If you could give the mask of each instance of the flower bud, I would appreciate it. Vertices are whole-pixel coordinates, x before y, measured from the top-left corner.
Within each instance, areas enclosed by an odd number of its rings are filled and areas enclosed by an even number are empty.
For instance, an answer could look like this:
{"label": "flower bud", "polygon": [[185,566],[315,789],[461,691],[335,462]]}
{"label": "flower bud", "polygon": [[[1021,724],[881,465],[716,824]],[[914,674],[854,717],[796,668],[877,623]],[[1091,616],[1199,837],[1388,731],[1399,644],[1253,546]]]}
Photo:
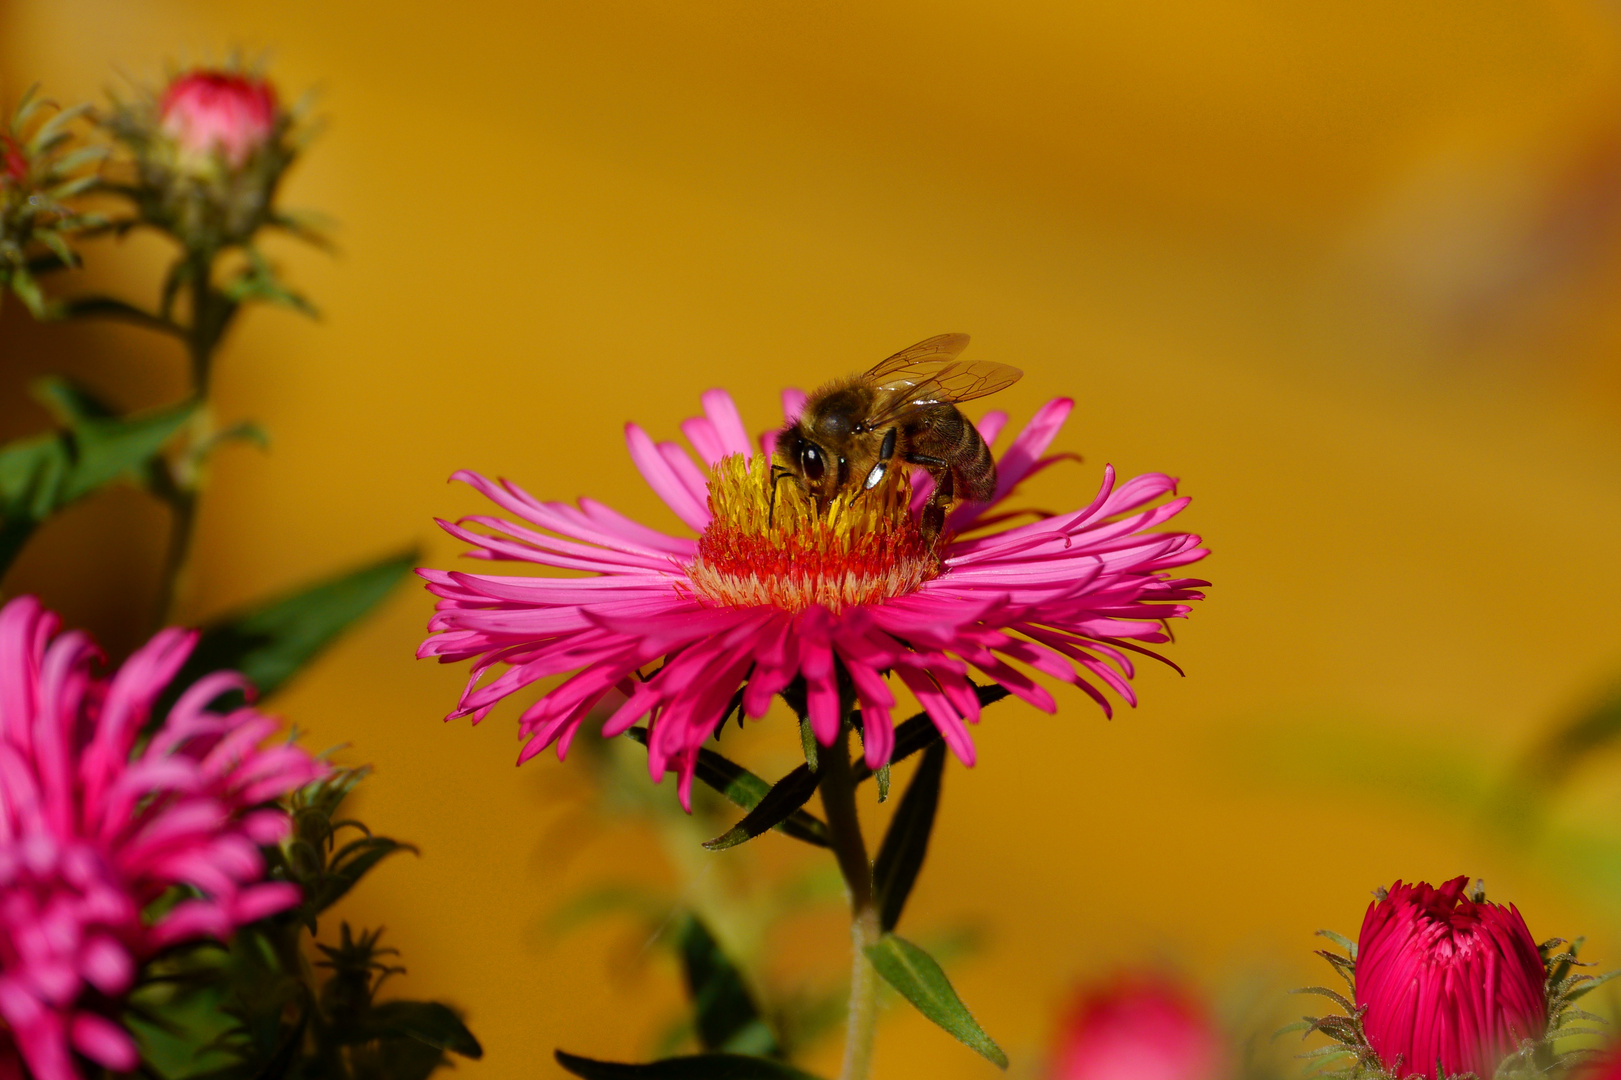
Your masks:
{"label": "flower bud", "polygon": [[0,132],[0,185],[19,186],[27,182],[29,171],[29,163],[17,141],[9,135]]}
{"label": "flower bud", "polygon": [[1202,1003],[1171,982],[1127,976],[1082,992],[1073,1006],[1061,1032],[1049,1080],[1219,1080],[1230,1075],[1230,1065],[1221,1035]]}
{"label": "flower bud", "polygon": [[163,94],[158,106],[158,117],[162,132],[177,146],[177,160],[185,172],[205,172],[221,159],[230,170],[238,170],[273,137],[278,113],[275,91],[267,81],[237,72],[216,70],[194,70],[174,79]]}
{"label": "flower bud", "polygon": [[1487,1078],[1524,1040],[1540,1040],[1547,1031],[1546,970],[1536,942],[1517,909],[1486,902],[1482,893],[1466,895],[1467,876],[1440,885],[1395,883],[1386,895],[1368,908],[1359,937],[1355,971],[1355,997],[1369,1045],[1388,1072],[1400,1077],[1469,1074]]}

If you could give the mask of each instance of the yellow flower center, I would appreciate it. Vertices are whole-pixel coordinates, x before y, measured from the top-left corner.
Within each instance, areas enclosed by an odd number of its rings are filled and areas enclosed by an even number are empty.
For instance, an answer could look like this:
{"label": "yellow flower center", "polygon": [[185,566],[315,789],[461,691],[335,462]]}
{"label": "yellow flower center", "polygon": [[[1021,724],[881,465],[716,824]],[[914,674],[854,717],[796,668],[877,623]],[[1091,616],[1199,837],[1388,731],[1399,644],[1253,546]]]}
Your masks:
{"label": "yellow flower center", "polygon": [[795,613],[816,604],[837,612],[848,606],[867,605],[910,593],[940,573],[940,562],[909,511],[912,489],[903,467],[891,470],[887,479],[871,490],[857,490],[837,496],[822,510],[794,477],[785,477],[775,484],[775,506],[768,458],[757,454],[747,464],[739,454],[717,461],[710,481],[708,503],[713,519],[700,538],[698,558],[686,570],[693,587],[700,596],[726,606],[772,606]]}

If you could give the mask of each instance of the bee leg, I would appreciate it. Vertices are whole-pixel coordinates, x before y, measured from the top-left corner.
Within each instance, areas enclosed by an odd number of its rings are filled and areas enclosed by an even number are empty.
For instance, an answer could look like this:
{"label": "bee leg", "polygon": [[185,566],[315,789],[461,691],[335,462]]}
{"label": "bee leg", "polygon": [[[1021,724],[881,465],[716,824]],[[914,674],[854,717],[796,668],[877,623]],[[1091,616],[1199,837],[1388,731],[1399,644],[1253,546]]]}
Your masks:
{"label": "bee leg", "polygon": [[870,490],[878,485],[886,476],[890,460],[894,457],[898,434],[898,427],[891,427],[886,433],[881,445],[878,456],[879,460],[870,471],[864,483],[864,490]]}
{"label": "bee leg", "polygon": [[924,539],[932,544],[938,538],[944,527],[947,512],[954,496],[954,484],[952,472],[948,470],[939,475],[935,487],[923,509],[921,525],[921,531]]}

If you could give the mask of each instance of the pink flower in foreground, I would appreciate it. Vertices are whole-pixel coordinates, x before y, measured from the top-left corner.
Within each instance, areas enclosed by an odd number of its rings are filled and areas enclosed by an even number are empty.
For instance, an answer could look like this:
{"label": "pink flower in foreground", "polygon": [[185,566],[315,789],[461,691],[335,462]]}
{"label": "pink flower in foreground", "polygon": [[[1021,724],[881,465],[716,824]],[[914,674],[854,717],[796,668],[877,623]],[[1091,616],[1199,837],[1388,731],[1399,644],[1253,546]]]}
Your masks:
{"label": "pink flower in foreground", "polygon": [[[561,758],[585,716],[611,692],[618,691],[603,734],[617,735],[650,714],[649,769],[655,780],[673,769],[686,806],[699,747],[721,721],[740,686],[743,713],[762,717],[775,694],[803,676],[811,727],[825,746],[839,736],[841,666],[863,711],[865,760],[875,767],[889,760],[893,747],[891,673],[916,696],[958,758],[971,765],[976,755],[966,725],[980,718],[971,669],[1047,712],[1056,709],[1053,697],[1010,661],[1077,685],[1109,712],[1104,686],[1134,705],[1131,653],[1170,639],[1162,620],[1185,616],[1204,582],[1170,575],[1207,554],[1195,535],[1149,531],[1179,513],[1187,499],[1150,506],[1175,488],[1172,478],[1152,473],[1117,486],[1110,467],[1094,500],[1079,510],[1014,527],[988,528],[1009,516],[983,517],[1023,480],[1058,459],[1043,456],[1073,405],[1063,398],[1046,405],[999,456],[996,497],[955,511],[938,551],[923,542],[917,520],[930,481],[922,475],[916,488],[896,469],[894,482],[838,499],[820,514],[797,483],[778,483],[773,512],[767,455],[755,450],[730,396],[716,389],[703,395],[704,415],[681,426],[708,473],[677,443],[655,443],[639,426],[626,426],[631,458],[652,488],[698,538],[667,535],[586,498],[576,506],[538,501],[511,482],[456,473],[518,521],[483,514],[441,526],[485,560],[517,560],[594,576],[517,577],[419,569],[439,603],[418,656],[475,663],[453,717],[481,719],[498,700],[541,679],[575,672],[522,713],[523,761],[555,743]],[[993,445],[1007,418],[992,412],[977,425]],[[796,415],[804,396],[785,394],[785,412]],[[498,664],[506,669],[482,686],[479,679]]]}
{"label": "pink flower in foreground", "polygon": [[[247,688],[243,678],[229,671],[207,676],[186,690],[144,746],[135,749],[151,707],[190,653],[197,635],[181,629],[162,630],[109,678],[92,673],[101,653],[83,632],[57,633],[60,620],[31,597],[20,597],[0,608],[0,1073],[15,1052],[37,1080],[79,1077],[69,1049],[115,1071],[133,1069],[138,1054],[131,1036],[110,1018],[117,997],[130,989],[139,964],[164,947],[200,937],[224,938],[236,927],[297,904],[300,895],[293,884],[263,881],[264,865],[258,846],[281,840],[290,824],[284,811],[263,805],[315,778],[323,769],[299,748],[286,744],[260,748],[278,723],[246,707],[221,715],[206,709],[223,692]],[[177,885],[198,891],[148,923],[142,910]]]}
{"label": "pink flower in foreground", "polygon": [[232,169],[240,168],[272,136],[278,112],[275,91],[267,81],[232,71],[193,70],[171,81],[159,103],[159,119],[163,132],[178,145],[183,158],[195,165],[206,165],[217,152]]}
{"label": "pink flower in foreground", "polygon": [[1362,1022],[1369,1042],[1382,1064],[1396,1076],[1433,1076],[1438,1065],[1445,1076],[1472,1072],[1480,1078],[1491,1078],[1499,1064],[1525,1040],[1541,1040],[1548,1026],[1544,965],[1533,937],[1517,909],[1467,898],[1464,891],[1469,878],[1460,876],[1440,885],[1394,883],[1385,898],[1369,905],[1359,936],[1355,973],[1355,1003],[1366,1010]]}
{"label": "pink flower in foreground", "polygon": [[1222,1035],[1201,1002],[1169,982],[1124,977],[1081,994],[1065,1022],[1050,1076],[1051,1080],[1221,1080],[1229,1074],[1227,1053]]}

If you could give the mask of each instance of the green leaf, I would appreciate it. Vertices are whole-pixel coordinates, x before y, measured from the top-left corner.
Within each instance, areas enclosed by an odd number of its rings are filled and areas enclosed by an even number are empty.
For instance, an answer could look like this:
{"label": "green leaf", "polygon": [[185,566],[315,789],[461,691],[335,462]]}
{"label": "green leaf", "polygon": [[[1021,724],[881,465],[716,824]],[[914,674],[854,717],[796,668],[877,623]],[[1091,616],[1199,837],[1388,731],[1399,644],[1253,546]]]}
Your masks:
{"label": "green leaf", "polygon": [[321,581],[257,607],[235,613],[205,627],[196,648],[172,686],[181,689],[214,670],[231,669],[243,673],[265,697],[273,693],[352,624],[372,610],[392,590],[418,561],[418,553],[413,549]]}
{"label": "green leaf", "polygon": [[694,914],[688,914],[679,932],[678,945],[689,994],[693,1004],[696,1030],[704,1050],[723,1050],[745,1053],[775,1054],[777,1048],[776,1039],[762,1018],[739,972],[702,921]]}
{"label": "green leaf", "polygon": [[880,804],[886,802],[889,796],[891,784],[891,764],[887,762],[875,772],[878,788],[878,800]]}
{"label": "green leaf", "polygon": [[[744,810],[754,810],[771,790],[771,785],[756,774],[716,752],[701,747],[695,769],[695,777]],[[800,809],[772,827],[788,836],[816,846],[829,847],[827,827],[821,820]],[[648,737],[647,728],[638,726],[626,732],[633,739],[645,747]]]}
{"label": "green leaf", "polygon": [[325,871],[312,887],[306,887],[304,903],[301,907],[306,923],[313,928],[317,916],[328,909],[351,890],[365,875],[386,857],[403,852],[418,853],[418,849],[412,844],[380,836],[366,836],[350,842],[336,852]]}
{"label": "green leaf", "polygon": [[[940,738],[938,729],[926,712],[920,712],[898,726],[895,733],[895,744],[888,764],[894,764],[924,749]],[[974,687],[982,708],[1009,696],[1010,691],[998,684]],[[875,772],[862,761],[857,761],[854,768],[854,780],[858,783],[871,778]]]}
{"label": "green leaf", "polygon": [[821,777],[805,765],[800,765],[776,783],[742,821],[722,835],[703,843],[706,849],[716,851],[728,849],[755,837],[783,822],[802,807],[816,791]]}
{"label": "green leaf", "polygon": [[130,323],[136,326],[183,338],[185,332],[182,327],[162,315],[149,312],[125,301],[109,296],[94,295],[75,298],[65,302],[61,310],[63,318],[109,318]]}
{"label": "green leaf", "polygon": [[808,719],[802,716],[799,722],[802,748],[808,770],[815,771],[819,769],[818,756],[818,744]]}
{"label": "green leaf", "polygon": [[132,417],[90,415],[92,398],[65,383],[45,383],[39,391],[56,411],[82,406],[87,412],[72,419],[63,431],[0,446],[0,572],[10,565],[34,530],[52,514],[123,476],[139,477],[194,412],[193,403]]}
{"label": "green leaf", "polygon": [[887,932],[896,926],[926,856],[938,805],[947,750],[943,741],[935,741],[926,751],[891,821],[874,864],[874,883],[881,928]]}
{"label": "green leaf", "polygon": [[369,1038],[410,1038],[427,1045],[474,1059],[482,1058],[482,1047],[457,1014],[443,1003],[395,1000],[374,1006],[367,1014],[364,1028]]}
{"label": "green leaf", "polygon": [[867,947],[864,952],[881,976],[927,1018],[1002,1069],[1008,1066],[1007,1056],[982,1029],[956,994],[944,972],[927,952],[892,933],[886,933],[877,944]]}
{"label": "green leaf", "polygon": [[813,1075],[769,1059],[731,1054],[708,1054],[670,1058],[643,1064],[607,1062],[576,1056],[557,1049],[554,1056],[559,1065],[571,1074],[590,1080],[818,1080]]}

